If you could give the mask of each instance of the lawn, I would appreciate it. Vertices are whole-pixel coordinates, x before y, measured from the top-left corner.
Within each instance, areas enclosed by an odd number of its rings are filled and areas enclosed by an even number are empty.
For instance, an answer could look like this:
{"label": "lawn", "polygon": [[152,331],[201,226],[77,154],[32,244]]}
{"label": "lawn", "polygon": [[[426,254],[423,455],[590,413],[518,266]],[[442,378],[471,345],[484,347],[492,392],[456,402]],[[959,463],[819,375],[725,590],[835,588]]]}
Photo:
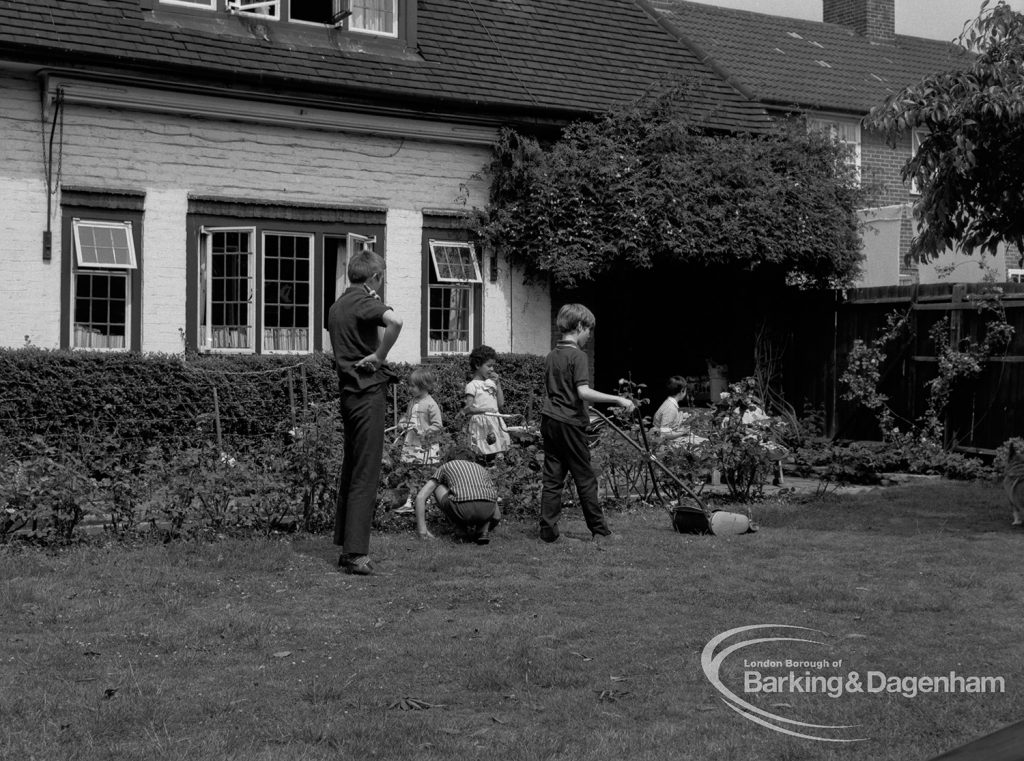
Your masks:
{"label": "lawn", "polygon": [[[0,555],[0,759],[158,759],[280,761],[304,759],[731,759],[924,759],[1024,717],[1024,593],[1021,582],[1024,530],[1011,529],[1000,491],[992,485],[943,483],[895,488],[808,504],[778,502],[754,507],[761,532],[732,538],[674,535],[662,513],[613,515],[624,541],[600,551],[590,543],[542,545],[525,524],[505,524],[488,547],[419,541],[411,532],[376,535],[372,546],[381,574],[365,579],[338,574],[329,537],[130,547],[83,547],[54,553],[6,549]],[[768,711],[822,724],[856,724],[861,743],[828,743],[790,737],[755,724],[729,709],[701,671],[701,652],[708,640],[727,629],[760,623],[818,628],[824,646],[793,646],[793,655],[841,659],[848,669],[906,675],[1003,675],[1006,692],[995,694],[754,695],[746,699]],[[742,655],[724,673],[738,684]]]}

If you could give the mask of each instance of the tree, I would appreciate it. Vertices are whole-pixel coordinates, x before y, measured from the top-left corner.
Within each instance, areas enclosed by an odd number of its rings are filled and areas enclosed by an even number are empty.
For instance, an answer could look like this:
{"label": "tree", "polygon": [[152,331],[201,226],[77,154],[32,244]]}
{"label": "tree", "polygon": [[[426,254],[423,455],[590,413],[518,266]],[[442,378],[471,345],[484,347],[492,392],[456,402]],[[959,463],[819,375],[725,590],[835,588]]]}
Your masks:
{"label": "tree", "polygon": [[869,113],[865,125],[884,131],[892,147],[907,129],[920,129],[926,132],[916,153],[903,168],[904,180],[914,179],[922,192],[914,207],[920,224],[910,252],[919,258],[928,259],[955,245],[968,252],[978,250],[994,253],[1000,242],[1011,242],[1024,252],[1024,238],[1024,14],[1015,12],[1002,0],[992,7],[984,0],[979,17],[968,25],[957,40],[962,55],[960,67],[931,75],[892,95]]}
{"label": "tree", "polygon": [[491,168],[491,196],[483,226],[484,237],[536,277],[550,277],[557,286],[575,286],[622,267],[647,269],[666,261],[745,269],[813,285],[843,285],[856,275],[861,255],[855,210],[861,206],[861,194],[839,143],[819,134],[809,134],[802,123],[782,123],[759,135],[715,135],[696,127],[686,118],[686,88],[613,110],[597,120],[570,125],[558,142],[546,147],[509,129],[501,134]]}

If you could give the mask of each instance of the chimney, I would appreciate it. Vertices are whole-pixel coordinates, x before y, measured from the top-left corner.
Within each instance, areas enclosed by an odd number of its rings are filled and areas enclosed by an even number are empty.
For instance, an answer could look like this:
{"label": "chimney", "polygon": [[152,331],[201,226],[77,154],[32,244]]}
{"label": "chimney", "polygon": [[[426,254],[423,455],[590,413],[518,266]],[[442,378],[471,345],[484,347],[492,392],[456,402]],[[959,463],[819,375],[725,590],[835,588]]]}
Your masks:
{"label": "chimney", "polygon": [[857,34],[878,42],[892,44],[895,40],[895,0],[823,0],[823,22],[840,25],[850,28]]}

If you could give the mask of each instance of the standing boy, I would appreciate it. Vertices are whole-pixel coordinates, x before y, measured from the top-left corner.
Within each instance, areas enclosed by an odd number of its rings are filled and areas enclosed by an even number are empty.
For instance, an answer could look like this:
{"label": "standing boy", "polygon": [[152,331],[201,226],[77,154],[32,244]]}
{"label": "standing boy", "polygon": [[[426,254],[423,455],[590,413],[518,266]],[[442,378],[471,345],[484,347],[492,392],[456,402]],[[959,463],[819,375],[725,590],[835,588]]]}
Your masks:
{"label": "standing boy", "polygon": [[602,541],[611,534],[599,503],[596,478],[591,464],[585,429],[589,422],[587,403],[609,403],[619,405],[631,412],[634,408],[633,402],[625,397],[606,394],[591,389],[587,355],[581,349],[589,339],[596,321],[592,312],[582,304],[567,304],[560,309],[556,322],[562,338],[547,356],[545,367],[546,398],[543,406],[541,428],[544,450],[543,483],[540,523],[540,538],[546,542],[555,542],[559,537],[558,525],[565,475],[571,473],[575,482],[585,519],[595,541]]}
{"label": "standing boy", "polygon": [[[402,321],[391,308],[382,302],[377,291],[384,283],[385,263],[383,258],[371,250],[365,249],[352,257],[348,266],[348,278],[351,284],[329,310],[328,326],[339,384],[341,413],[344,432],[342,472],[337,499],[334,543],[343,547],[338,563],[348,574],[369,575],[374,571],[368,555],[370,530],[374,513],[383,452],[386,411],[386,388],[395,376],[383,363],[401,331]],[[379,326],[385,328],[382,338],[378,333]]]}

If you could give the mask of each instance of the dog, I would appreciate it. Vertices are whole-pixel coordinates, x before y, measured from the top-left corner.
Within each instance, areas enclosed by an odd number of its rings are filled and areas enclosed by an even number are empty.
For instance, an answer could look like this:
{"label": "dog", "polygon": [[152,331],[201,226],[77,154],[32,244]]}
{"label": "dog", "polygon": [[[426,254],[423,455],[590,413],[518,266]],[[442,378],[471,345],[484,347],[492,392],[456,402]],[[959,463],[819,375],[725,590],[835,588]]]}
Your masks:
{"label": "dog", "polygon": [[1011,506],[1013,518],[1012,525],[1017,526],[1024,526],[1024,448],[1018,447],[1015,442],[1011,442],[1008,449],[1007,462],[1003,480],[1003,487]]}

